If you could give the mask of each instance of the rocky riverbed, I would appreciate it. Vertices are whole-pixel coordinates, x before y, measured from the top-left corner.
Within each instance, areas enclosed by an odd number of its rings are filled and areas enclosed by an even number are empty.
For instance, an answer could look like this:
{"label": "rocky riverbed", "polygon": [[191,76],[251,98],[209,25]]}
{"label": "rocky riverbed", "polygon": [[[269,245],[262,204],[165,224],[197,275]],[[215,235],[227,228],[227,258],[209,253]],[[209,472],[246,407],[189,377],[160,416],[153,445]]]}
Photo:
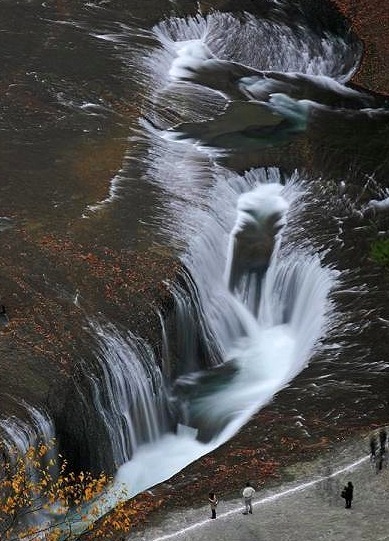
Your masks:
{"label": "rocky riverbed", "polygon": [[372,91],[385,94],[389,94],[389,41],[388,37],[389,27],[389,11],[388,6],[385,2],[378,0],[330,0],[349,21],[351,28],[363,42],[364,50],[361,64],[354,76],[352,81]]}

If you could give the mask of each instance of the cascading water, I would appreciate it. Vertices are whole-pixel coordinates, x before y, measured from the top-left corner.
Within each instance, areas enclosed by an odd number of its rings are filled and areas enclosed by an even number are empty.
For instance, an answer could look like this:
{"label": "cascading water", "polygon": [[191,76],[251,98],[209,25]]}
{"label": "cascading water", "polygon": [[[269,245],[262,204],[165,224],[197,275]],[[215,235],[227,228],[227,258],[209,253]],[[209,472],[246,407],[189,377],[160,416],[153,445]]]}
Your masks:
{"label": "cascading water", "polygon": [[43,412],[24,402],[23,403],[31,419],[30,423],[21,419],[14,417],[0,420],[0,427],[4,434],[4,442],[9,452],[15,447],[21,456],[25,454],[29,448],[36,445],[39,441],[52,447],[52,443],[55,437],[55,433],[54,424],[46,412]]}
{"label": "cascading water", "polygon": [[[280,194],[282,185],[275,183],[266,185],[260,186],[254,190],[240,197],[238,203],[238,213],[237,220],[232,231],[227,262],[227,282],[231,291],[238,289],[244,276],[245,280],[244,294],[247,298],[247,304],[252,305],[252,312],[256,313],[259,306],[261,281],[268,267],[271,255],[273,251],[276,235],[285,223],[284,216],[288,206]],[[250,289],[255,291],[250,300]]]}
{"label": "cascading water", "polygon": [[89,376],[93,389],[94,405],[102,416],[111,444],[114,462],[116,467],[126,462],[141,444],[154,442],[160,438],[162,434],[168,430],[168,411],[169,407],[167,395],[159,369],[151,347],[143,341],[134,337],[128,332],[123,335],[111,325],[103,327],[95,322],[90,322],[91,328],[98,338],[98,347],[96,351],[96,357],[100,371],[100,376]]}
{"label": "cascading water", "polygon": [[[186,373],[175,382],[178,399],[183,403],[189,430],[180,429],[174,434],[166,434],[151,445],[140,446],[134,454],[132,460],[120,468],[117,477],[117,482],[128,482],[130,494],[134,494],[169,477],[184,466],[228,440],[259,408],[265,404],[305,366],[316,343],[324,329],[328,294],[334,282],[335,274],[321,265],[319,255],[311,255],[304,250],[296,254],[287,253],[281,247],[273,252],[270,265],[265,278],[259,307],[249,308],[252,286],[247,284],[247,295],[232,294],[224,277],[229,271],[226,267],[229,244],[236,234],[232,224],[228,224],[232,213],[224,198],[216,197],[216,192],[241,187],[244,178],[232,177],[229,186],[222,174],[213,189],[213,211],[197,233],[183,259],[197,288],[197,313],[202,313],[212,341],[208,350],[211,355],[215,343],[223,354],[222,365],[213,369]],[[251,208],[253,217],[257,219],[257,226],[263,234],[267,223],[262,218],[272,216],[270,227],[284,218],[287,207],[286,199],[296,200],[298,191],[295,181],[284,187],[280,185],[278,171],[270,171],[271,182],[261,185],[260,180],[267,176],[262,169],[247,175],[247,190],[255,176],[258,184],[254,190],[244,193],[245,208]],[[186,328],[185,312],[178,310],[178,327]],[[241,194],[235,191],[235,207]],[[222,366],[233,367],[225,373]],[[193,246],[200,257],[194,258]],[[187,303],[193,303],[194,299],[189,297]],[[210,358],[208,366],[215,366]],[[253,262],[257,255],[254,250]]]}
{"label": "cascading water", "polygon": [[[326,328],[326,314],[331,307],[328,298],[337,274],[322,264],[320,254],[289,240],[288,231],[304,197],[303,179],[297,175],[281,175],[278,169],[254,169],[241,176],[216,165],[198,150],[201,146],[162,139],[167,132],[180,123],[195,122],[205,127],[210,118],[226,109],[225,90],[215,89],[205,80],[184,82],[177,61],[183,54],[183,42],[191,45],[191,57],[203,64],[204,56],[196,53],[200,41],[217,58],[268,71],[303,72],[307,77],[292,75],[265,83],[250,78],[242,81],[245,93],[266,92],[271,111],[267,118],[275,118],[282,123],[285,117],[297,117],[298,129],[306,129],[308,109],[306,101],[286,96],[294,84],[313,84],[322,89],[333,79],[336,93],[355,69],[357,55],[348,55],[349,43],[326,36],[319,40],[313,33],[296,31],[283,24],[265,22],[245,13],[239,20],[230,14],[214,13],[203,18],[169,19],[141,36],[159,47],[145,46],[144,57],[126,62],[139,77],[138,84],[144,94],[151,127],[142,122],[137,135],[147,148],[145,178],[165,192],[171,220],[160,227],[175,241],[184,270],[180,284],[170,284],[175,304],[174,323],[162,320],[164,336],[164,358],[158,363],[150,347],[130,333],[119,332],[114,326],[91,323],[99,343],[96,353],[99,374],[90,378],[94,394],[94,405],[100,412],[110,438],[115,463],[119,468],[110,498],[101,503],[101,515],[114,506],[124,482],[128,498],[170,477],[194,460],[216,448],[235,434],[242,425],[305,367]],[[182,336],[174,343],[169,333],[172,327]],[[118,192],[115,185],[107,204],[114,202]],[[125,171],[114,183],[125,182]],[[360,99],[350,92],[346,98]],[[269,132],[262,132],[260,136],[266,139]]]}
{"label": "cascading water", "polygon": [[[299,210],[304,191],[296,175],[283,186],[277,169],[266,170],[258,169],[239,177],[220,169],[211,192],[212,212],[206,212],[207,220],[201,222],[192,217],[193,225],[197,224],[197,236],[188,231],[188,250],[182,255],[183,264],[190,271],[182,277],[190,281],[185,289],[172,284],[172,293],[176,300],[176,325],[179,330],[193,327],[193,313],[201,315],[202,336],[208,355],[208,369],[185,362],[175,370],[181,371],[172,387],[156,394],[156,381],[163,387],[151,350],[143,346],[130,334],[123,336],[111,326],[107,328],[93,324],[100,338],[99,364],[104,375],[102,384],[93,379],[96,396],[95,404],[101,411],[108,427],[112,423],[111,439],[118,461],[127,455],[132,458],[120,466],[108,496],[94,503],[103,515],[124,497],[128,498],[167,479],[195,460],[219,446],[233,436],[252,415],[304,368],[325,327],[325,316],[329,308],[328,295],[334,283],[335,273],[322,265],[318,254],[311,254],[305,249],[296,252],[287,242],[286,217],[293,222],[293,214]],[[249,212],[260,234],[269,236],[274,247],[263,282],[259,307],[248,301],[258,286],[254,280],[246,284],[246,293],[231,292],[228,279],[233,261],[230,245],[234,242],[237,230],[245,230],[241,214]],[[174,403],[180,422],[171,430],[157,426],[161,407],[167,411],[167,403]],[[193,344],[193,335],[183,333],[181,344],[170,344],[166,334],[165,351],[175,350],[178,360]],[[149,421],[143,435],[143,444],[132,437],[137,421],[136,414],[144,414]],[[85,530],[85,521],[76,516],[72,524],[72,532]],[[129,402],[129,391],[133,397],[142,397],[140,409],[134,410]],[[144,378],[145,367],[152,367],[155,372],[154,376]],[[198,208],[198,216],[204,219],[204,208]],[[259,254],[253,251],[253,262]],[[103,387],[106,397],[97,389]],[[239,208],[237,219],[233,213]],[[162,365],[169,366],[165,358]],[[193,295],[193,283],[197,291]],[[187,309],[191,304],[195,310]]]}
{"label": "cascading water", "polygon": [[[304,191],[297,173],[285,181],[277,169],[249,171],[243,176],[232,173],[212,163],[192,146],[162,139],[159,130],[142,125],[140,132],[148,148],[148,178],[167,192],[172,220],[162,226],[180,245],[184,271],[181,284],[171,284],[175,305],[175,329],[185,329],[177,342],[171,344],[168,330],[173,326],[163,324],[166,356],[174,354],[174,359],[163,359],[160,365],[177,378],[169,386],[170,399],[176,403],[179,423],[173,431],[162,432],[149,442],[134,447],[131,460],[119,467],[116,483],[126,483],[129,497],[168,478],[194,460],[225,442],[262,406],[303,369],[325,329],[328,295],[336,277],[335,273],[322,265],[319,254],[311,254],[308,248],[288,247],[287,227],[293,227],[293,213],[297,211]],[[152,29],[160,45],[157,52],[153,49],[146,55],[139,84],[144,87],[146,103],[150,103],[149,119],[153,115],[168,129],[167,110],[171,111],[171,96],[181,105],[175,119],[207,120],[212,105],[222,111],[223,103],[215,92],[187,83],[176,84],[171,78],[171,67],[181,46],[178,41],[203,40],[217,57],[231,56],[259,69],[266,69],[271,58],[272,69],[300,70],[313,75],[323,73],[343,82],[353,70],[353,65],[337,62],[334,56],[345,55],[346,44],[324,40],[318,48],[314,36],[308,36],[304,44],[283,26],[271,28],[249,16],[242,22],[227,14],[213,14],[206,18],[172,19]],[[242,46],[253,33],[266,49],[263,53]],[[289,50],[293,42],[296,55],[282,55],[272,46],[280,39]],[[202,359],[192,352],[196,343],[196,332],[202,343]],[[233,41],[239,35],[240,49]],[[195,316],[200,318],[196,330]],[[307,54],[300,54],[302,45]],[[290,225],[284,228],[287,217]]]}
{"label": "cascading water", "polygon": [[[57,460],[58,456],[56,445],[54,440],[55,434],[54,424],[50,417],[45,411],[41,411],[25,402],[21,403],[25,408],[30,418],[30,422],[14,417],[0,420],[0,429],[3,434],[3,442],[5,447],[5,451],[8,456],[7,461],[15,461],[15,451],[18,457],[25,457],[26,467],[26,473],[34,486],[40,473],[35,466],[26,456],[30,449],[35,448],[40,444],[44,444],[47,450],[45,454],[41,459],[42,463],[40,468],[50,468],[50,475],[54,480],[58,472]],[[51,514],[47,506],[44,505],[48,502],[40,501],[34,496],[35,510],[21,515],[10,528],[10,533],[17,534],[19,528],[40,526],[48,523],[51,519]],[[44,534],[35,537],[44,539]]]}

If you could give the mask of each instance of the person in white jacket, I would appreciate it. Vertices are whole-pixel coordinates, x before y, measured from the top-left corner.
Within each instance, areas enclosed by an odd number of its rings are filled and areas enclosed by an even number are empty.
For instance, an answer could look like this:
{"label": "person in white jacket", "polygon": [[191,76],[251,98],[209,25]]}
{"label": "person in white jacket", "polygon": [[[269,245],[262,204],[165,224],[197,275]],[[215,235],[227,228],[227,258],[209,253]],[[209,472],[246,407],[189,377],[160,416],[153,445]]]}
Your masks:
{"label": "person in white jacket", "polygon": [[244,488],[242,493],[245,505],[245,510],[242,514],[247,515],[248,513],[252,514],[252,499],[255,493],[255,489],[251,486],[250,482],[247,482],[245,488]]}

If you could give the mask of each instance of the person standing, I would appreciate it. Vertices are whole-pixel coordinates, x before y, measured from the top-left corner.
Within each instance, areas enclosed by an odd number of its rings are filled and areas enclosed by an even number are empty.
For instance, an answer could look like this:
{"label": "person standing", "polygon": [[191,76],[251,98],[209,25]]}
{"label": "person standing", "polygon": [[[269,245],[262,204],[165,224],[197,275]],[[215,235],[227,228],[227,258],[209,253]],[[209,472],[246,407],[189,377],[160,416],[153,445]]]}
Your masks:
{"label": "person standing", "polygon": [[211,510],[211,517],[212,519],[216,519],[216,510],[218,503],[218,501],[214,492],[209,492],[209,502]]}
{"label": "person standing", "polygon": [[380,449],[381,454],[383,454],[385,453],[387,437],[387,433],[385,429],[386,428],[382,428],[379,433]]}
{"label": "person standing", "polygon": [[250,482],[247,482],[245,487],[243,490],[242,495],[244,500],[245,506],[245,511],[242,513],[245,515],[249,514],[248,513],[252,514],[252,499],[255,493],[255,489],[252,487]]}
{"label": "person standing", "polygon": [[9,319],[5,306],[1,304],[0,307],[0,327],[4,327],[8,325],[9,321]]}
{"label": "person standing", "polygon": [[353,485],[351,481],[349,481],[343,490],[345,501],[345,507],[346,509],[350,509],[353,498]]}
{"label": "person standing", "polygon": [[382,469],[386,458],[385,448],[383,448],[381,447],[379,451],[378,455],[376,458],[375,465],[376,463],[376,471],[377,475]]}
{"label": "person standing", "polygon": [[375,436],[373,435],[370,439],[370,457],[372,462],[374,462],[376,458],[377,445],[377,441]]}

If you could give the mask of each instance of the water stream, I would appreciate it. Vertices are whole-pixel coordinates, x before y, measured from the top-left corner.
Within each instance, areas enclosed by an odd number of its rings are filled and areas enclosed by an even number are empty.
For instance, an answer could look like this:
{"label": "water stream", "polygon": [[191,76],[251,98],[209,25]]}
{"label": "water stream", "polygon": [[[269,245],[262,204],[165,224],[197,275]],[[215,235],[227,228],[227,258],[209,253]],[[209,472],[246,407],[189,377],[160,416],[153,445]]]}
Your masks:
{"label": "water stream", "polygon": [[[265,276],[255,273],[253,278],[251,263],[260,260],[254,249],[252,261],[246,259],[246,266],[242,271],[242,287],[231,293],[228,280],[234,259],[229,253],[231,243],[235,242],[237,226],[224,229],[222,225],[231,214],[225,200],[218,197],[211,200],[220,202],[220,215],[214,203],[212,217],[199,228],[195,244],[197,259],[188,253],[184,260],[196,285],[197,297],[187,298],[187,305],[197,303],[195,313],[203,316],[202,325],[207,329],[202,338],[208,342],[206,347],[208,370],[189,370],[182,366],[183,373],[177,378],[173,390],[178,394],[179,405],[183,410],[182,419],[190,429],[181,426],[175,433],[166,434],[158,440],[137,448],[131,460],[119,468],[117,481],[126,481],[132,494],[164,480],[192,461],[227,441],[262,406],[304,368],[325,328],[327,312],[330,308],[328,296],[337,274],[322,265],[319,254],[311,254],[304,249],[286,254],[282,249],[282,233],[272,233],[276,237]],[[240,216],[237,221],[241,230],[250,229],[253,219],[263,235],[268,235],[274,224],[286,219],[287,202],[281,195],[274,195],[275,186],[284,197],[296,198],[297,183],[284,187],[274,182],[279,177],[276,171],[271,172],[272,182],[260,184],[264,171],[258,173],[258,185],[251,191],[248,183],[247,192],[242,195],[235,192],[235,203],[240,205],[239,214],[250,203],[250,221],[244,224]],[[184,329],[190,326],[190,311],[177,310],[177,328]],[[260,301],[256,307],[258,279],[262,283]],[[222,190],[226,190],[226,180],[221,177]],[[251,236],[242,234],[240,238],[242,243]],[[255,178],[255,172],[251,171],[249,179]],[[242,177],[236,184],[241,187]],[[228,188],[233,190],[233,180]]]}

